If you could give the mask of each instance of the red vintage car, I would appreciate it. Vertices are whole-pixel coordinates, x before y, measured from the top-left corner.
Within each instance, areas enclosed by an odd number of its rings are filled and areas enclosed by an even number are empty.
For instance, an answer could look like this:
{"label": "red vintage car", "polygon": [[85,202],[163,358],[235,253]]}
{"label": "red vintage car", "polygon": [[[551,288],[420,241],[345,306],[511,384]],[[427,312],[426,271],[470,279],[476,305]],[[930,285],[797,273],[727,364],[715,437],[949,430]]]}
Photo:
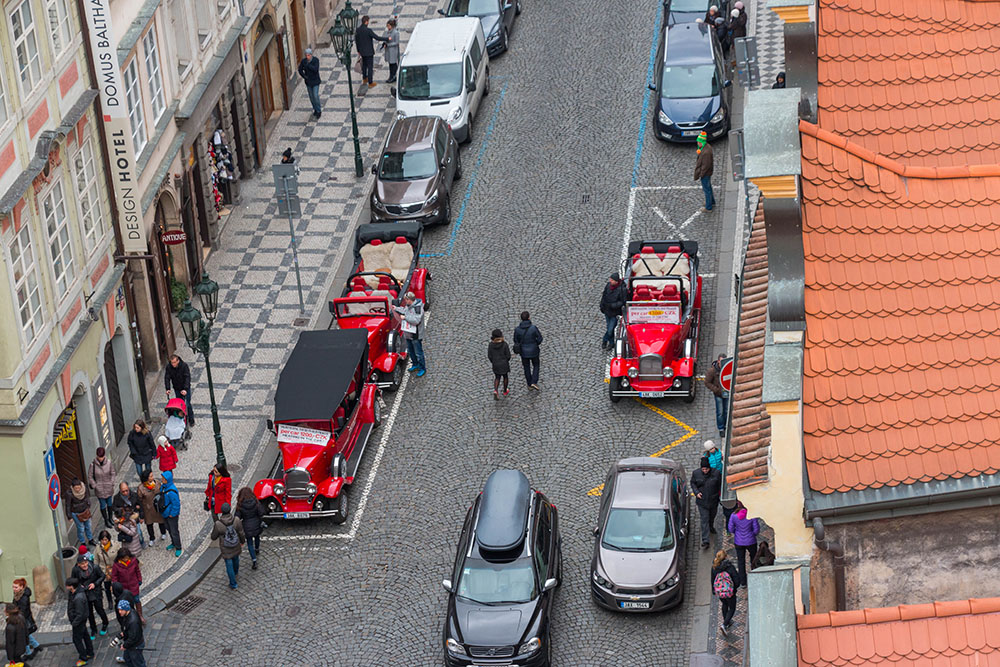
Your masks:
{"label": "red vintage car", "polygon": [[628,257],[622,270],[628,296],[623,315],[615,331],[614,354],[610,367],[609,395],[613,403],[625,396],[652,398],[682,396],[690,403],[695,398],[695,366],[698,352],[702,291],[702,279],[698,272],[698,244],[692,241],[632,241],[628,248]]}
{"label": "red vintage car", "polygon": [[381,417],[377,386],[366,381],[370,375],[367,336],[363,330],[303,331],[280,375],[274,402],[274,420],[268,420],[268,428],[276,435],[279,454],[268,476],[255,484],[254,493],[264,507],[267,518],[301,519],[315,517],[332,517],[335,523],[343,523],[349,516],[347,488],[352,484],[366,446],[374,429],[378,427]]}
{"label": "red vintage car", "polygon": [[341,296],[329,302],[330,311],[339,329],[366,329],[368,333],[369,354],[372,370],[371,381],[390,391],[395,391],[402,381],[406,364],[406,346],[400,334],[400,319],[391,309],[406,292],[411,291],[429,307],[427,282],[431,279],[428,270],[418,267],[423,228],[420,223],[405,222],[401,223],[374,223],[362,225],[357,230],[355,240],[355,266]]}

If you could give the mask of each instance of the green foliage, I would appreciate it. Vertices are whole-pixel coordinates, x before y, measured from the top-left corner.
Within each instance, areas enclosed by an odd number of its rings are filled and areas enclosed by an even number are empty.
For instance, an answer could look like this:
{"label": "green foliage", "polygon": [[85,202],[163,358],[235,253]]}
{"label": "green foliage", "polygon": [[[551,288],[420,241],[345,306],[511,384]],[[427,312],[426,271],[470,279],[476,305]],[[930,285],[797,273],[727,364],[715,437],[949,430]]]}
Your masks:
{"label": "green foliage", "polygon": [[188,298],[189,294],[187,286],[183,283],[178,281],[171,277],[170,289],[172,306],[175,312],[179,312],[182,308],[185,300]]}

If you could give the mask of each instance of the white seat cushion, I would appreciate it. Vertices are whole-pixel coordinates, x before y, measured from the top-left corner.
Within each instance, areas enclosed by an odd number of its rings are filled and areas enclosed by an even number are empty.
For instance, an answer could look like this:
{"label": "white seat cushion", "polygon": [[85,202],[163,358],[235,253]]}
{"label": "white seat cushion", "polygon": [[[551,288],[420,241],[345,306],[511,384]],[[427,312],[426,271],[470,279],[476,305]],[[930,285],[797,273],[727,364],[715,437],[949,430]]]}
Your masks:
{"label": "white seat cushion", "polygon": [[390,244],[391,248],[389,254],[390,265],[392,274],[401,284],[405,282],[413,258],[414,252],[412,246],[407,242],[395,242]]}
{"label": "white seat cushion", "polygon": [[667,254],[662,262],[662,275],[669,275],[690,276],[690,261],[686,256],[675,254]]}
{"label": "white seat cushion", "polygon": [[[363,270],[367,272],[376,271],[391,272],[391,266],[390,255],[393,244],[382,243],[375,245],[368,243],[363,246],[360,251],[363,263]],[[364,277],[367,284],[371,287],[377,287],[379,280],[378,276],[369,275]]]}

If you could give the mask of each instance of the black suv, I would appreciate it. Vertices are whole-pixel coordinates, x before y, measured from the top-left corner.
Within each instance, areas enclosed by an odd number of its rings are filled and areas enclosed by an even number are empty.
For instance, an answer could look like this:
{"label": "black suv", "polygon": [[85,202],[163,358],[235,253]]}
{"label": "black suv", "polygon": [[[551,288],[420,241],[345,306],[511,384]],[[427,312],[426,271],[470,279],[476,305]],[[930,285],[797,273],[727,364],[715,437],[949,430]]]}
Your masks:
{"label": "black suv", "polygon": [[466,667],[470,665],[517,665],[533,667],[547,667],[550,663],[549,618],[555,591],[562,574],[561,543],[556,509],[541,492],[532,490],[525,475],[515,470],[497,470],[490,475],[483,490],[467,513],[460,539],[452,578],[442,583],[449,592],[447,616],[443,634],[445,662],[449,667]]}

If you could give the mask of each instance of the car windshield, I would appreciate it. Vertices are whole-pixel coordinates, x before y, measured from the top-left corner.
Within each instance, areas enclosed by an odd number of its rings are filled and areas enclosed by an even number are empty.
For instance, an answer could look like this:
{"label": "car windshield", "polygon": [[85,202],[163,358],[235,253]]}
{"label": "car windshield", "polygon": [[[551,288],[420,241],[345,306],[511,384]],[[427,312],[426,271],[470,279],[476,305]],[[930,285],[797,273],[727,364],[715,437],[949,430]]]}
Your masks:
{"label": "car windshield", "polygon": [[405,100],[427,100],[452,98],[460,93],[462,86],[462,63],[451,63],[424,65],[404,65],[399,72],[398,90],[399,98]]}
{"label": "car windshield", "polygon": [[384,152],[380,164],[379,176],[382,180],[391,181],[405,181],[423,179],[432,177],[437,172],[437,163],[433,149],[420,150],[401,152]]}
{"label": "car windshield", "polygon": [[495,15],[499,14],[499,8],[496,0],[454,0],[451,5],[448,12],[448,16],[472,16],[479,17]]}
{"label": "car windshield", "polygon": [[671,0],[670,12],[707,12],[709,4],[706,0]]}
{"label": "car windshield", "polygon": [[661,92],[664,98],[675,99],[704,98],[715,96],[719,94],[719,87],[713,64],[700,64],[696,65],[667,66],[663,67]]}
{"label": "car windshield", "polygon": [[623,509],[615,508],[610,511],[606,524],[601,545],[614,550],[641,552],[663,551],[672,548],[674,544],[669,513],[661,509]]}
{"label": "car windshield", "polygon": [[487,604],[522,602],[528,602],[536,597],[535,579],[530,559],[520,559],[513,562],[499,563],[470,559],[465,562],[458,584],[457,595],[472,601]]}

